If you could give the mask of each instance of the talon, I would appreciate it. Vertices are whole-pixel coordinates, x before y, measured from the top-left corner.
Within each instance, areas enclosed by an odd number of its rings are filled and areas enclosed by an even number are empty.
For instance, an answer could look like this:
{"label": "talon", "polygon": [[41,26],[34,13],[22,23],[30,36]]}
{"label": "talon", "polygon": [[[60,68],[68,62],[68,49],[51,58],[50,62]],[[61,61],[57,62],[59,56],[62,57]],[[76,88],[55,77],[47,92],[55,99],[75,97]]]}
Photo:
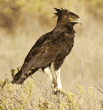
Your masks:
{"label": "talon", "polygon": [[62,92],[61,91],[63,90],[56,88],[55,89],[54,87],[53,94],[58,95],[56,94],[61,94]]}

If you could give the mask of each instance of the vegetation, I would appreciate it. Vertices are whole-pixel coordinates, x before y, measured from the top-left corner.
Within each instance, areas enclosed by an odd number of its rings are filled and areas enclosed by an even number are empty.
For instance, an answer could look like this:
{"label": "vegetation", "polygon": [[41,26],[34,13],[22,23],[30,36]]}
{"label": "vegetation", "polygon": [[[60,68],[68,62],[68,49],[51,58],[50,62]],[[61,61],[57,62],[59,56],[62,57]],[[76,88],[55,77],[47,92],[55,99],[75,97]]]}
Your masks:
{"label": "vegetation", "polygon": [[[81,84],[77,86],[78,92],[75,94],[69,91],[66,91],[62,90],[58,92],[56,93],[58,94],[54,94],[53,90],[50,95],[49,94],[50,101],[47,97],[41,96],[43,97],[38,96],[38,101],[35,100],[35,97],[33,100],[33,93],[35,90],[35,81],[33,79],[29,79],[27,83],[20,86],[19,85],[15,85],[10,83],[6,75],[6,79],[1,81],[0,82],[0,110],[33,110],[35,109],[40,110],[52,110],[56,109],[61,110],[79,110],[83,109],[83,108],[91,110],[91,101],[94,101],[93,96],[93,87],[89,86],[87,91],[84,91],[84,89]],[[103,108],[103,102],[101,99],[98,103],[102,104],[101,105],[101,108]],[[11,74],[12,76],[14,73],[14,69],[12,69]],[[51,92],[49,91],[46,91],[46,88],[45,89],[46,94],[47,96],[47,92]],[[35,104],[33,103],[36,103],[36,106],[34,106]],[[55,99],[54,97],[55,95]],[[86,104],[86,108],[85,107]]]}
{"label": "vegetation", "polygon": [[[94,18],[99,18],[100,20],[103,19],[103,5],[102,0],[88,0],[84,1],[80,0],[76,1],[77,0],[72,0],[72,2],[67,0],[64,1],[60,0],[42,0],[24,0],[0,0],[0,16],[2,19],[0,21],[0,27],[6,30],[8,34],[9,33],[12,34],[16,33],[17,28],[24,26],[27,21],[26,15],[27,16],[34,16],[33,19],[38,19],[40,25],[44,25],[48,26],[48,22],[49,23],[49,27],[53,25],[55,23],[51,23],[50,20],[53,16],[53,15],[49,13],[53,13],[53,8],[56,7],[58,8],[59,7],[61,8],[62,7],[64,8],[69,6],[70,7],[75,6],[79,2],[82,3],[77,6],[81,6],[85,7],[86,11],[87,12],[94,16]],[[55,3],[56,5],[53,4]],[[74,3],[75,5],[73,5]],[[31,18],[30,20],[32,20]]]}
{"label": "vegetation", "polygon": [[[103,1],[101,0],[87,0],[86,3],[87,4],[86,7],[88,13],[92,13],[93,16],[94,14],[94,19],[98,19],[99,20],[103,19],[103,13],[102,15],[103,11],[103,7],[102,9],[103,5]],[[99,11],[98,12],[98,10],[99,10]]]}
{"label": "vegetation", "polygon": [[[44,97],[39,97],[37,102],[35,104],[39,106],[34,106],[35,100],[32,99],[33,95],[33,91],[35,91],[35,89],[34,85],[35,81],[33,79],[29,79],[27,83],[28,84],[23,84],[22,86],[14,85],[10,83],[8,78],[6,76],[6,79],[1,81],[0,82],[0,110],[31,110],[35,109],[40,110],[52,110],[56,109],[61,110],[79,110],[84,107],[85,103],[89,104],[88,105],[88,109],[90,110],[91,107],[90,100],[92,100],[93,93],[92,91],[93,87],[89,87],[87,92],[86,94],[82,86],[80,85],[77,87],[78,91],[78,93],[74,94],[72,92],[68,91],[61,90],[56,94],[50,94],[51,101]],[[15,71],[12,71],[12,75],[13,73]],[[62,99],[59,97],[62,96]],[[55,98],[52,97],[55,96]],[[48,92],[50,92],[49,90]]]}

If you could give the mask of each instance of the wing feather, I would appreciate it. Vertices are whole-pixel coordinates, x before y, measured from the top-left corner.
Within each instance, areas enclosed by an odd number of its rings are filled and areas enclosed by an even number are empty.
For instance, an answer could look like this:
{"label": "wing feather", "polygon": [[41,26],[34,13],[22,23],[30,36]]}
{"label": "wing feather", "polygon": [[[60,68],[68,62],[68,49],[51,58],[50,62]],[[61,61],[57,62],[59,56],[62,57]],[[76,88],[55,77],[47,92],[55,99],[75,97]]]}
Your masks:
{"label": "wing feather", "polygon": [[[52,34],[48,39],[47,34],[42,37],[42,39],[46,38],[45,39],[43,42],[41,39],[39,39],[30,51],[25,60],[22,68],[24,68],[24,72],[29,70],[33,67],[36,68],[40,68],[45,67],[51,63],[57,60],[66,56],[67,54],[66,50],[67,48],[67,41],[65,40],[65,36],[63,32],[57,32],[55,35],[54,33],[52,37]],[[41,44],[39,45],[37,47],[37,44]]]}

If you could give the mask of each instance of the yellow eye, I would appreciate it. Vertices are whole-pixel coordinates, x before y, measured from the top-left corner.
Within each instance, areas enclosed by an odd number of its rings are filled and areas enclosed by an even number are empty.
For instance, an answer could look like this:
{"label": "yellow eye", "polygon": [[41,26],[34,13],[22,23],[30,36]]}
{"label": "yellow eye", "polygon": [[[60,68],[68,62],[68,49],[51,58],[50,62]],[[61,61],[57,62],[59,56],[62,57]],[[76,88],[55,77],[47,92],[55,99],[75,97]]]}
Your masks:
{"label": "yellow eye", "polygon": [[69,17],[70,20],[72,20],[72,17]]}

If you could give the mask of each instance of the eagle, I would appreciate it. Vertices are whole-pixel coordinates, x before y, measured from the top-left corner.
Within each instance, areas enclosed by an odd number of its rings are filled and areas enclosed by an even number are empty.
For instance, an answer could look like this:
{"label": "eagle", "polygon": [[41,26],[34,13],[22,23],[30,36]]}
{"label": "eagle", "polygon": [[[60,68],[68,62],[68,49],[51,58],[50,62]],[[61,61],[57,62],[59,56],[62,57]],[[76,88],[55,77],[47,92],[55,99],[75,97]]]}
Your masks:
{"label": "eagle", "polygon": [[14,77],[12,82],[10,83],[17,84],[23,84],[24,81],[30,76],[35,73],[38,69],[42,69],[43,72],[47,73],[51,80],[54,87],[59,88],[57,89],[62,89],[62,86],[60,78],[60,70],[63,63],[66,57],[71,51],[73,47],[74,43],[75,31],[73,28],[75,24],[82,24],[82,23],[79,16],[76,14],[72,12],[67,9],[62,9],[64,8],[58,9],[59,8],[54,8],[56,12],[54,17],[57,17],[57,23],[55,27],[52,31],[45,34],[40,37],[36,42],[27,55],[21,68],[18,73],[16,73]]}

